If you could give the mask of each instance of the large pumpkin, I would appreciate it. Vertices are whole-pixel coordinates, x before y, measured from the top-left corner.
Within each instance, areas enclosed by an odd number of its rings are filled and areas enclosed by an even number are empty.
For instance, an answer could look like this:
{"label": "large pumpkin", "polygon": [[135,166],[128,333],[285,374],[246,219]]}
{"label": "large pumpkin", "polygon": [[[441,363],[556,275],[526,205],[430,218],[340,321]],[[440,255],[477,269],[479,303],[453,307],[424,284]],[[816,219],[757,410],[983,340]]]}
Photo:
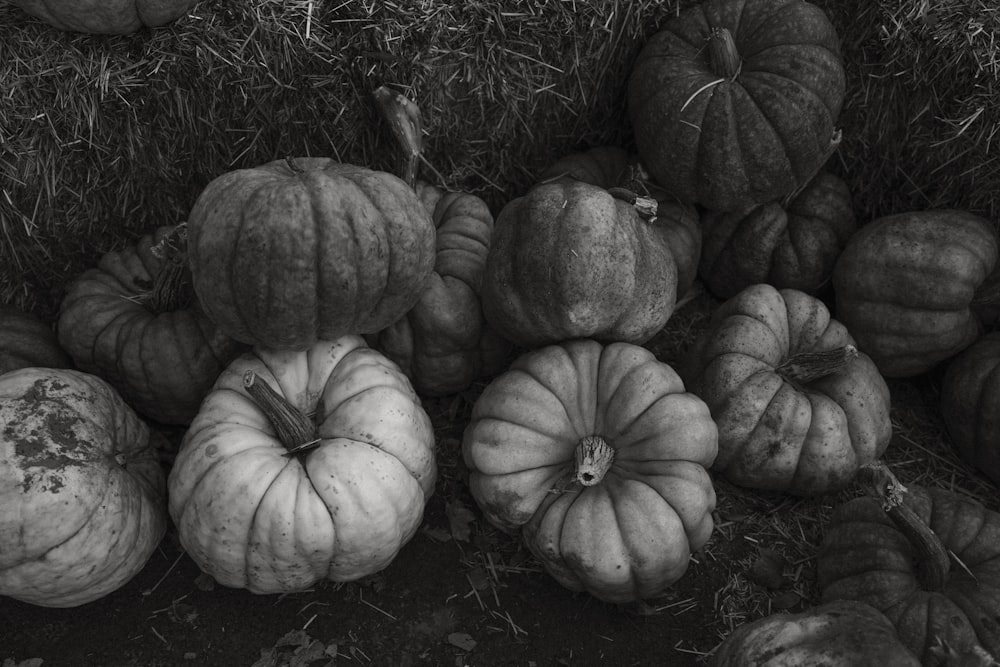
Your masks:
{"label": "large pumpkin", "polygon": [[102,255],[96,268],[89,269],[71,283],[61,304],[58,325],[59,340],[80,370],[100,376],[113,385],[140,414],[167,424],[188,425],[221,370],[246,347],[220,332],[193,297],[185,247],[185,226],[163,227],[139,238],[135,244]]}
{"label": "large pumpkin", "polygon": [[0,594],[41,606],[74,607],[102,597],[118,589],[141,570],[165,533],[167,522],[164,475],[156,450],[160,437],[152,433],[108,383],[94,376],[73,370],[26,368],[0,375]]}
{"label": "large pumpkin", "polygon": [[628,109],[640,156],[655,181],[684,200],[715,210],[732,211],[778,199],[804,185],[820,168],[840,140],[835,128],[845,93],[845,78],[836,29],[820,8],[803,0],[708,0],[679,13],[650,38],[634,61],[628,83]]}
{"label": "large pumpkin", "polygon": [[0,304],[0,374],[22,368],[33,367],[66,368],[70,366],[71,362],[65,351],[60,346],[52,327],[33,314],[11,306]]}
{"label": "large pumpkin", "polygon": [[891,437],[889,388],[870,359],[855,348],[853,338],[841,323],[833,319],[823,302],[803,292],[762,284],[750,286],[719,306],[691,357],[690,388],[708,404],[719,429],[719,453],[713,469],[738,485],[756,489],[779,490],[798,495],[819,495],[845,488],[860,467],[884,453]]}
{"label": "large pumpkin", "polygon": [[833,277],[837,316],[857,339],[859,348],[871,356],[882,374],[888,377],[909,377],[925,372],[964,349],[983,333],[974,308],[982,296],[981,290],[997,263],[998,249],[996,234],[988,220],[967,212],[956,210],[925,210],[888,215],[863,225],[849,240],[835,266]]}
{"label": "large pumpkin", "polygon": [[200,568],[222,584],[261,593],[301,591],[324,579],[348,582],[385,568],[418,528],[436,477],[433,428],[409,382],[397,366],[354,335],[331,341],[321,341],[306,351],[258,351],[238,357],[220,376],[185,435],[169,476],[169,508],[183,547]]}
{"label": "large pumpkin", "polygon": [[411,187],[392,174],[320,158],[279,160],[254,168],[232,171],[213,180],[199,196],[189,216],[189,256],[195,291],[206,312],[222,331],[241,342],[272,349],[306,349],[320,340],[332,340],[347,334],[367,334],[379,331],[403,316],[419,299],[433,270],[435,255],[435,229],[431,217]]}
{"label": "large pumpkin", "polygon": [[633,201],[598,186],[572,179],[559,179],[533,186],[526,194],[507,203],[498,216],[483,278],[482,300],[486,321],[505,338],[527,349],[574,338],[591,338],[640,344],[657,333],[673,313],[677,298],[677,269],[671,248],[671,239],[656,223],[641,216]]}
{"label": "large pumpkin", "polygon": [[716,454],[716,428],[703,401],[686,391],[678,375],[645,348],[625,343],[600,344],[592,340],[579,339],[533,350],[516,359],[510,369],[492,381],[476,401],[464,434],[462,447],[472,495],[489,521],[507,532],[518,533],[552,576],[569,590],[585,590],[604,601],[623,602],[658,596],[686,572],[691,554],[705,544],[712,531],[716,494],[707,471]]}
{"label": "large pumpkin", "polygon": [[941,415],[951,439],[962,459],[977,468],[991,479],[996,485],[1000,486],[1000,330],[985,335],[961,353],[948,364],[941,387]]}
{"label": "large pumpkin", "polygon": [[198,0],[10,0],[14,5],[58,29],[77,32],[101,34],[125,34],[134,32],[144,27],[156,27],[164,25],[184,15]]}
{"label": "large pumpkin", "polygon": [[767,283],[779,288],[789,288],[815,295],[828,284],[838,256],[857,227],[850,192],[846,183],[834,174],[823,171],[790,197],[755,206],[748,210],[733,212],[706,211],[702,217],[704,244],[698,273],[714,295],[725,300],[752,284]]}

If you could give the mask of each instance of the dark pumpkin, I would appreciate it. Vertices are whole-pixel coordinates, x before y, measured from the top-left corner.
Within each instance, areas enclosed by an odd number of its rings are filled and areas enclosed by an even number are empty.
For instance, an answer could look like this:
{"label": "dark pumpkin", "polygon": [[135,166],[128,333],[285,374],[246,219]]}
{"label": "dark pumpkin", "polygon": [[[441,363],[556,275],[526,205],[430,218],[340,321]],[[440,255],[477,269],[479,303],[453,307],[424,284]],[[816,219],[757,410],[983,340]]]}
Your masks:
{"label": "dark pumpkin", "polygon": [[941,414],[952,442],[963,460],[980,470],[1000,487],[1000,331],[993,331],[971,345],[948,364],[941,387]]}
{"label": "dark pumpkin", "polygon": [[173,21],[184,15],[198,0],[12,0],[13,4],[57,29],[76,32],[100,34],[128,34],[145,27],[158,27]]}
{"label": "dark pumpkin", "polygon": [[0,304],[0,376],[4,373],[22,368],[34,367],[67,368],[71,366],[71,361],[63,349],[59,345],[52,327],[33,314],[11,306]]}

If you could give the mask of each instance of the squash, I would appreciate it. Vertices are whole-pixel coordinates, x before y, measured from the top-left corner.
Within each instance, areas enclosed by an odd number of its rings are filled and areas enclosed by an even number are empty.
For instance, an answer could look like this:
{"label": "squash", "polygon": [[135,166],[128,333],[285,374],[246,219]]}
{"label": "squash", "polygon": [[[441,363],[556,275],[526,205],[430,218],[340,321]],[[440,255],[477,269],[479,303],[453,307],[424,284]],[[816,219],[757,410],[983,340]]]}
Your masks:
{"label": "squash", "polygon": [[962,459],[989,477],[996,485],[1000,486],[1000,331],[994,331],[987,334],[967,348],[948,364],[941,384],[941,415],[951,440]]}
{"label": "squash", "polygon": [[165,424],[188,425],[221,370],[246,347],[220,332],[194,299],[185,251],[186,227],[182,225],[162,226],[121,250],[104,253],[96,267],[85,271],[70,284],[60,306],[57,328],[59,340],[80,370],[105,378],[142,415]]}
{"label": "squash", "polygon": [[713,652],[709,662],[711,667],[805,667],[809,666],[842,667],[878,666],[883,667],[920,667],[920,660],[901,643],[891,622],[880,612],[869,605],[854,601],[833,601],[796,613],[775,613],[737,627]]}
{"label": "squash", "polygon": [[476,401],[462,440],[463,459],[469,471],[469,490],[488,522],[509,533],[517,534],[558,583],[573,591],[585,591],[606,602],[623,603],[659,596],[686,572],[691,554],[701,548],[711,535],[716,494],[707,470],[717,453],[716,428],[703,401],[686,391],[677,373],[643,347],[621,342],[603,345],[593,340],[577,339],[523,353],[506,372],[491,381]]}
{"label": "squash", "polygon": [[840,50],[840,40],[832,23],[818,6],[801,0],[708,0],[678,13],[649,38],[633,63],[627,85],[627,106],[639,155],[655,181],[684,201],[718,211],[736,211],[784,197],[809,181],[827,160],[841,139],[835,127],[845,96],[845,77]]}
{"label": "squash", "polygon": [[822,301],[803,292],[760,284],[748,287],[718,307],[691,356],[690,389],[707,403],[719,428],[719,454],[712,469],[735,484],[749,488],[781,491],[802,496],[823,495],[845,488],[861,466],[875,460],[887,449],[892,433],[889,389],[871,359],[857,349],[847,329],[832,317]]}
{"label": "squash", "polygon": [[715,296],[726,300],[752,284],[766,283],[778,288],[789,288],[815,295],[829,283],[837,257],[857,227],[849,188],[843,180],[829,172],[821,171],[803,188],[790,196],[738,212],[705,211],[702,217],[704,244],[698,273]]}
{"label": "squash", "polygon": [[93,375],[66,369],[24,368],[0,375],[0,586],[0,595],[47,607],[74,607],[99,599],[120,588],[142,569],[165,533],[167,523],[165,478],[156,450],[166,443],[140,420],[109,384]]}
{"label": "squash", "polygon": [[[832,513],[817,557],[817,579],[823,601],[857,600],[874,606],[892,621],[902,642],[927,665],[956,664],[993,664],[990,660],[973,662],[970,658],[988,656],[994,661],[1000,658],[1000,634],[997,620],[1000,616],[1000,515],[967,496],[954,491],[915,485],[903,486],[882,463],[874,463],[857,476],[867,494],[837,506]],[[971,662],[943,661],[941,655],[969,656]]]}
{"label": "squash", "polygon": [[146,27],[159,27],[178,19],[196,4],[197,0],[11,0],[12,4],[19,7],[29,14],[60,30],[99,34],[129,34]]}
{"label": "squash", "polygon": [[228,336],[250,345],[273,349],[306,350],[319,341],[377,332],[401,318],[419,299],[434,268],[436,228],[413,189],[395,175],[324,158],[295,158],[228,172],[211,181],[197,198],[188,220],[188,249],[194,289],[206,313]]}
{"label": "squash", "polygon": [[996,234],[988,220],[961,210],[937,209],[900,213],[881,217],[862,226],[849,240],[835,265],[833,279],[837,316],[857,339],[859,348],[871,356],[883,375],[894,378],[910,377],[926,372],[963,350],[982,335],[982,327],[974,308],[978,302],[997,299],[981,290],[997,263],[998,249]]}
{"label": "squash", "polygon": [[432,423],[403,372],[383,355],[368,347],[360,336],[346,336],[334,341],[321,341],[306,351],[253,351],[236,358],[219,377],[183,439],[168,479],[169,510],[184,549],[199,567],[223,585],[262,594],[301,591],[322,580],[351,581],[384,569],[416,532],[436,479]]}
{"label": "squash", "polygon": [[26,367],[67,368],[71,366],[71,362],[65,351],[60,347],[52,327],[33,314],[8,305],[0,304],[0,374]]}

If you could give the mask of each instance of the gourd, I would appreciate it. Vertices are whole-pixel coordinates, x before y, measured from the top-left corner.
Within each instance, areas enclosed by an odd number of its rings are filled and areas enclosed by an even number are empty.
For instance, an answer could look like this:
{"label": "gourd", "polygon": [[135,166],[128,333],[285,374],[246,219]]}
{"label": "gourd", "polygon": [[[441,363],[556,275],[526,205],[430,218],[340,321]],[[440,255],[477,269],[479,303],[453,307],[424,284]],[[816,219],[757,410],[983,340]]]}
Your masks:
{"label": "gourd", "polygon": [[748,287],[718,307],[691,355],[689,387],[708,404],[719,430],[719,454],[712,469],[735,484],[749,488],[781,491],[802,496],[824,495],[845,488],[861,466],[878,458],[888,447],[892,433],[889,389],[873,362],[857,348],[848,330],[831,316],[823,301],[799,291],[760,284]]}
{"label": "gourd", "polygon": [[99,599],[122,587],[142,569],[164,535],[167,523],[165,478],[156,451],[166,443],[140,420],[111,386],[96,376],[68,369],[24,368],[0,376],[0,564],[0,595],[47,607],[74,607]]}
{"label": "gourd", "polygon": [[469,490],[488,521],[508,533],[519,536],[552,577],[569,590],[586,591],[604,601],[622,603],[659,596],[685,573],[692,553],[701,548],[711,535],[716,494],[707,471],[717,453],[716,428],[704,403],[686,390],[676,372],[643,347],[621,342],[604,345],[589,339],[576,339],[526,352],[516,359],[508,370],[491,381],[476,401],[462,440],[463,459],[469,471]]}
{"label": "gourd", "polygon": [[51,327],[33,314],[8,305],[0,304],[0,374],[26,367],[69,368],[71,362],[65,351],[61,348]]}
{"label": "gourd", "polygon": [[684,201],[719,211],[735,211],[781,198],[809,181],[841,141],[835,127],[845,96],[845,77],[837,32],[821,8],[803,0],[708,0],[678,13],[649,38],[633,63],[627,85],[627,106],[639,155],[655,181]]}
{"label": "gourd", "polygon": [[196,4],[197,0],[10,0],[13,4],[57,29],[84,33],[107,34],[128,34],[145,27],[159,27],[178,19]]}
{"label": "gourd", "polygon": [[963,350],[982,335],[982,327],[974,307],[979,303],[1000,303],[998,296],[982,289],[997,263],[998,249],[996,235],[988,221],[964,210],[933,209],[888,215],[865,224],[851,237],[836,263],[832,277],[838,317],[857,340],[859,349],[869,354],[885,377],[910,377],[926,372]]}
{"label": "gourd", "polygon": [[188,425],[221,370],[246,347],[222,333],[202,310],[193,293],[186,252],[186,225],[162,226],[120,250],[104,253],[95,268],[90,268],[71,282],[61,304],[57,327],[60,343],[71,356],[77,368],[104,378],[142,415],[165,424]]}
{"label": "gourd", "polygon": [[223,585],[262,594],[305,590],[321,580],[351,581],[384,569],[416,532],[436,479],[433,425],[405,375],[383,355],[368,347],[360,336],[346,336],[334,341],[321,341],[305,351],[269,351],[258,349],[236,358],[220,376],[185,434],[168,479],[169,510],[184,549],[201,569]]}

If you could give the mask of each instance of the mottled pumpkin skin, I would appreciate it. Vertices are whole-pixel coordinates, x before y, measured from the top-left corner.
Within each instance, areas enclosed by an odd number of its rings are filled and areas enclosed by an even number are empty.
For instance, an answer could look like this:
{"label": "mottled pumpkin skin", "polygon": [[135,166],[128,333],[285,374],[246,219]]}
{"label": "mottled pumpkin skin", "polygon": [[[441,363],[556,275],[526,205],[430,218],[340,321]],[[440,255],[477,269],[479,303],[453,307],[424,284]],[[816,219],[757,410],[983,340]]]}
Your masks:
{"label": "mottled pumpkin skin", "polygon": [[71,367],[71,362],[65,351],[60,347],[52,327],[34,315],[11,306],[0,304],[0,374],[27,367],[66,368]]}
{"label": "mottled pumpkin skin", "polygon": [[73,607],[96,600],[120,588],[141,570],[165,533],[167,523],[165,478],[156,452],[162,438],[153,434],[110,385],[95,376],[73,370],[26,368],[0,375],[0,594],[41,606]]}
{"label": "mottled pumpkin skin", "polygon": [[232,171],[213,180],[199,196],[190,214],[188,244],[194,288],[203,308],[224,333],[240,341],[263,348],[304,350],[321,340],[332,340],[347,335],[375,333],[404,316],[423,294],[435,262],[435,228],[430,216],[412,188],[394,175],[321,158],[298,158],[291,161],[280,160],[254,168]]}
{"label": "mottled pumpkin skin", "polygon": [[1000,330],[985,335],[961,353],[949,363],[941,387],[941,414],[951,439],[962,459],[977,468],[1000,487]]}
{"label": "mottled pumpkin skin", "polygon": [[623,187],[633,191],[639,195],[654,198],[657,202],[656,220],[649,222],[667,239],[677,267],[677,294],[679,299],[688,293],[696,278],[702,246],[702,227],[696,208],[680,202],[672,195],[650,181],[636,158],[623,149],[613,146],[599,146],[567,155],[558,160],[542,172],[538,180],[543,182],[559,178],[573,179],[604,188]]}
{"label": "mottled pumpkin skin", "polygon": [[713,653],[709,663],[711,667],[920,667],[921,663],[898,639],[894,626],[883,614],[869,605],[854,601],[833,601],[796,613],[775,613],[737,627]]}
{"label": "mottled pumpkin skin", "polygon": [[485,201],[469,193],[451,192],[418,181],[417,193],[435,223],[437,244],[434,270],[421,297],[407,314],[385,329],[367,337],[369,344],[400,366],[410,379],[417,392],[424,396],[440,396],[457,393],[469,387],[477,379],[493,375],[502,369],[512,354],[512,346],[487,324],[483,314],[480,294],[482,279],[493,231],[493,217]]}
{"label": "mottled pumpkin skin", "polygon": [[175,227],[165,226],[139,238],[135,244],[103,255],[96,267],[83,273],[70,284],[61,304],[57,328],[60,342],[73,359],[77,368],[105,379],[123,395],[132,407],[145,416],[165,424],[188,425],[219,374],[246,347],[221,332],[190,296],[190,277],[187,271],[178,286],[180,292],[187,291],[173,307],[162,310],[150,300],[150,291],[157,276],[167,269],[170,260],[155,250],[174,233]]}
{"label": "mottled pumpkin skin", "polygon": [[609,194],[606,189],[568,178],[534,186],[526,194],[505,204],[498,217],[483,279],[483,306],[486,319],[503,337],[523,347],[532,348],[573,338],[595,338],[603,341],[644,342],[657,333],[672,315],[677,299],[677,270],[668,236],[639,216],[634,206]]}
{"label": "mottled pumpkin skin", "polygon": [[752,284],[764,283],[814,294],[829,283],[836,260],[857,227],[849,188],[843,180],[828,172],[821,172],[787,204],[782,201],[773,201],[742,212],[723,212],[705,211],[702,217],[704,244],[698,273],[714,295],[725,300]]}
{"label": "mottled pumpkin skin", "polygon": [[927,210],[901,213],[883,217],[863,225],[849,240],[834,268],[833,283],[836,301],[836,314],[857,340],[860,348],[872,357],[882,374],[888,377],[909,377],[924,373],[967,347],[981,335],[982,327],[972,305],[977,291],[997,265],[998,249],[996,235],[988,221],[971,213],[957,210]]}
{"label": "mottled pumpkin skin", "polygon": [[939,591],[925,590],[920,583],[914,550],[905,536],[885,513],[877,500],[869,497],[856,498],[835,508],[827,527],[817,560],[817,577],[823,601],[858,600],[877,608],[892,621],[902,642],[927,665],[939,665],[932,649],[941,639],[958,653],[968,652],[978,644],[996,659],[1000,658],[1000,521],[1000,515],[963,495],[947,490],[909,485],[903,500],[937,535],[954,557],[944,588]]}
{"label": "mottled pumpkin skin", "polygon": [[[726,0],[708,0],[667,21],[645,44],[634,63],[628,82],[628,108],[640,156],[655,181],[684,200],[718,211],[736,211],[783,197],[806,183],[827,159],[845,94],[845,78],[836,30],[821,8],[800,0],[749,0],[737,3]],[[737,76],[731,78],[714,70],[707,39],[718,27],[730,30],[742,61]]]}
{"label": "mottled pumpkin skin", "polygon": [[871,360],[864,353],[832,374],[800,384],[786,379],[776,369],[797,353],[833,350],[855,342],[844,326],[832,318],[823,302],[798,290],[781,290],[762,284],[749,287],[719,306],[692,357],[690,388],[708,404],[719,428],[719,454],[712,469],[736,484],[753,489],[778,490],[801,496],[823,495],[846,487],[861,465],[874,461],[886,450],[891,437],[889,388]]}
{"label": "mottled pumpkin skin", "polygon": [[11,0],[12,4],[58,29],[76,32],[100,34],[128,34],[145,27],[156,27],[164,25],[183,16],[198,0]]}
{"label": "mottled pumpkin skin", "polygon": [[[305,351],[255,352],[239,356],[218,379],[184,437],[168,479],[169,509],[184,549],[200,568],[224,585],[263,594],[304,590],[324,579],[350,582],[385,568],[417,531],[436,478],[433,427],[410,383],[398,367],[355,335],[322,342]],[[290,457],[264,412],[243,388],[243,375],[251,370],[295,407],[311,417],[316,427],[317,447],[302,454]]]}
{"label": "mottled pumpkin skin", "polygon": [[[494,379],[477,399],[462,444],[471,493],[489,522],[508,532],[519,535],[552,576],[571,591],[585,590],[604,601],[623,602],[659,595],[686,572],[690,555],[710,538],[716,495],[707,470],[716,456],[716,428],[703,401],[685,390],[677,373],[644,348],[626,343],[600,344],[592,340],[575,340],[530,351],[514,361],[509,370]],[[610,470],[599,483],[586,487],[574,481],[576,447],[582,438],[601,435],[616,452]]]}

